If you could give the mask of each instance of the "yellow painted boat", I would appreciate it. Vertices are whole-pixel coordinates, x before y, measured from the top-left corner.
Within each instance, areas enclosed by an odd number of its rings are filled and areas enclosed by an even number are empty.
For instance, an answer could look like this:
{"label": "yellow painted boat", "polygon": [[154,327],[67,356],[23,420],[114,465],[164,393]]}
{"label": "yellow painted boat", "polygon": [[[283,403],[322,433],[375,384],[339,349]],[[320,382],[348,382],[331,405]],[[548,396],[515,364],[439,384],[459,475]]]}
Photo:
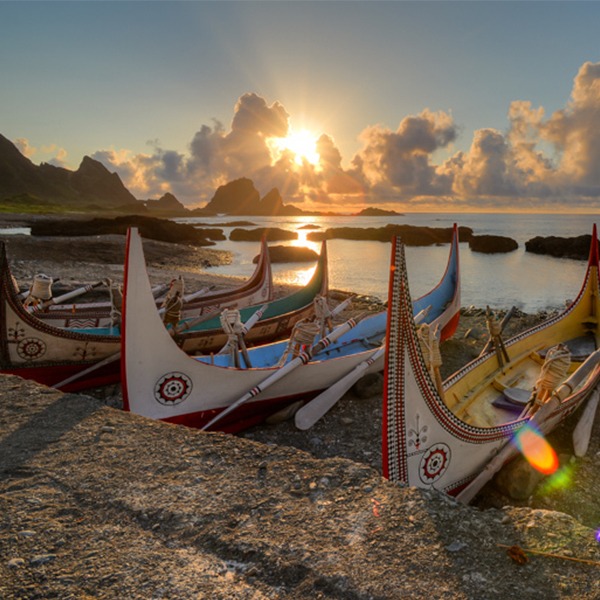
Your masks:
{"label": "yellow painted boat", "polygon": [[600,294],[597,231],[594,225],[586,274],[580,293],[564,312],[504,342],[498,336],[491,351],[479,357],[436,386],[431,367],[425,360],[418,332],[412,321],[412,311],[403,246],[396,244],[391,273],[384,398],[383,447],[383,473],[389,480],[423,488],[435,488],[468,502],[502,465],[518,453],[520,439],[529,429],[534,436],[543,437],[574,411],[593,393],[600,379],[600,361],[598,321],[600,313]]}

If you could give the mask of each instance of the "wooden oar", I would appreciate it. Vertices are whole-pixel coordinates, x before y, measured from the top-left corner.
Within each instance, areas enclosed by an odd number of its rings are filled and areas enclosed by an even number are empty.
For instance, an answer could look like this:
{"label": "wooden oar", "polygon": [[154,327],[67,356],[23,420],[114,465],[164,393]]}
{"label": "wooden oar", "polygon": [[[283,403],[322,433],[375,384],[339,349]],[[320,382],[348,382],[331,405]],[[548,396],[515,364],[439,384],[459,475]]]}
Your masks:
{"label": "wooden oar", "polygon": [[[386,346],[384,342],[368,359],[361,362],[345,376],[343,377],[330,387],[298,410],[295,415],[295,424],[298,429],[305,430],[311,427],[330,410],[357,381],[363,376],[364,372],[384,354]],[[430,310],[432,306],[428,306],[417,314],[414,318],[417,325],[423,320]]]}
{"label": "wooden oar", "polygon": [[345,376],[319,395],[298,410],[295,415],[295,424],[298,429],[305,430],[311,427],[334,406],[337,402],[363,375],[365,371],[385,353],[385,344],[383,344],[367,359],[363,361]]}
{"label": "wooden oar", "polygon": [[82,378],[83,377],[99,369],[120,359],[121,355],[120,350],[85,369],[56,384],[53,384],[52,387],[59,389]]}
{"label": "wooden oar", "polygon": [[202,430],[208,429],[237,408],[283,378],[302,365],[307,363],[315,356],[344,334],[356,326],[358,320],[350,319],[345,323],[339,326],[335,329],[327,336],[323,338],[309,349],[302,352],[295,358],[285,365],[276,370],[273,374],[265,378],[261,383],[257,385],[214,417]]}
{"label": "wooden oar", "polygon": [[95,283],[86,285],[66,293],[62,295],[45,301],[36,305],[32,305],[24,307],[29,313],[33,313],[42,311],[49,307],[49,306],[63,303],[76,297],[84,294],[104,284],[102,280]]}
{"label": "wooden oar", "polygon": [[596,387],[590,397],[579,421],[573,431],[573,442],[575,455],[582,458],[587,452],[597,409],[600,399],[600,389]]}

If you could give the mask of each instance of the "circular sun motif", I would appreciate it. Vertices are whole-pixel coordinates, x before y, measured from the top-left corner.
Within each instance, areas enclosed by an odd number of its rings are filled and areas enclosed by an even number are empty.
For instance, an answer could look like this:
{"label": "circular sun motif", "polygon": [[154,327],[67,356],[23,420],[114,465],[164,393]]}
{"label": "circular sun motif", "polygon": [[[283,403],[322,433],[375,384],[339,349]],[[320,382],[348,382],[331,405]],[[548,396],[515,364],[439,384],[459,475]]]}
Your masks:
{"label": "circular sun motif", "polygon": [[421,479],[424,483],[431,484],[438,480],[444,473],[449,465],[451,452],[449,447],[445,444],[440,443],[429,447],[425,452],[421,460],[419,468],[419,474]]}
{"label": "circular sun motif", "polygon": [[46,345],[41,339],[28,337],[19,342],[16,349],[19,356],[26,360],[35,360],[46,354]]}
{"label": "circular sun motif", "polygon": [[160,403],[167,406],[174,406],[184,401],[189,395],[192,389],[192,383],[189,377],[180,372],[172,372],[165,375],[158,380],[154,388],[154,395],[156,400]]}

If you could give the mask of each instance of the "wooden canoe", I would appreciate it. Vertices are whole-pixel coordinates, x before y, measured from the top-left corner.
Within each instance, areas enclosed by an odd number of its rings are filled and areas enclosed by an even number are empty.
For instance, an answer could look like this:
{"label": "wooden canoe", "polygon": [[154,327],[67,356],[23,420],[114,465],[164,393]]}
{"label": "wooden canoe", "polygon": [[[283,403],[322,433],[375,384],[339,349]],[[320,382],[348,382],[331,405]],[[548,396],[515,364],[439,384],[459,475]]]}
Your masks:
{"label": "wooden canoe", "polygon": [[[213,428],[225,431],[238,431],[262,420],[274,412],[299,399],[308,399],[332,385],[376,352],[385,334],[387,313],[383,312],[364,319],[317,355],[310,357],[267,388],[265,383],[279,377],[284,369],[289,369],[289,361],[281,368],[278,364],[287,346],[287,341],[249,349],[252,368],[236,368],[228,365],[228,357],[222,356],[193,358],[179,348],[163,325],[155,310],[144,260],[143,249],[136,231],[130,231],[126,261],[121,362],[124,409],[152,418],[199,428],[205,427],[223,413],[229,412]],[[457,227],[455,232],[445,273],[438,286],[414,304],[415,313],[425,306],[430,308],[425,320],[439,323],[446,337],[456,329],[460,299]],[[380,371],[383,367],[383,358],[370,365],[368,372]],[[229,413],[230,407],[248,394],[253,396]]]}
{"label": "wooden canoe", "polygon": [[[0,245],[0,372],[13,374],[67,391],[76,391],[118,382],[120,378],[119,358],[120,348],[120,327],[69,329],[56,327],[47,324],[25,310],[17,295],[6,256],[5,245]],[[250,331],[246,339],[248,344],[261,343],[287,337],[296,321],[312,316],[314,309],[313,301],[317,295],[326,295],[328,288],[328,272],[326,246],[324,245],[311,281],[303,288],[283,298],[268,302],[261,322]],[[181,320],[182,332],[176,335],[176,341],[186,353],[218,352],[228,341],[217,314],[212,313],[198,323],[197,317]],[[240,312],[244,322],[257,310],[258,306],[242,308]],[[155,301],[151,294],[154,311],[158,317]]]}
{"label": "wooden canoe", "polygon": [[[211,314],[217,314],[226,308],[241,308],[271,301],[273,297],[272,273],[267,241],[263,239],[257,265],[251,277],[241,285],[228,290],[208,291],[200,297],[195,297],[184,303],[183,318],[195,318]],[[111,325],[111,302],[79,302],[70,304],[52,304],[41,310],[34,310],[34,315],[47,324],[55,326],[80,329],[85,328],[107,327]],[[156,306],[160,306],[159,300]]]}
{"label": "wooden canoe", "polygon": [[[383,429],[383,474],[392,481],[424,488],[435,488],[468,503],[485,482],[508,460],[518,453],[517,444],[529,427],[537,427],[535,435],[548,433],[580,406],[591,393],[600,379],[600,363],[598,321],[600,313],[597,233],[594,225],[589,258],[583,284],[578,296],[563,313],[504,342],[508,362],[492,350],[466,365],[443,383],[443,399],[436,387],[424,362],[416,329],[412,322],[412,310],[404,252],[400,243],[396,245],[391,276],[384,393]],[[550,365],[549,349],[563,343],[570,349],[571,361],[568,371],[558,372],[556,380],[548,390],[549,400],[533,409],[529,400],[541,394],[543,386],[540,376],[546,359]]]}

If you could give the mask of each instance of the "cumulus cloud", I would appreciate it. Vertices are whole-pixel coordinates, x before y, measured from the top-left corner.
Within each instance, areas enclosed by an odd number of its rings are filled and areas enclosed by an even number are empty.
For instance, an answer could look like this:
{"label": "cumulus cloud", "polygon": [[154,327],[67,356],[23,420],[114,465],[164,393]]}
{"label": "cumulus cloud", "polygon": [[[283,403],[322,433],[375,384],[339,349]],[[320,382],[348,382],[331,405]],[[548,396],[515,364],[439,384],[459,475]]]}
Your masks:
{"label": "cumulus cloud", "polygon": [[[451,201],[474,207],[501,203],[532,206],[567,200],[593,205],[600,195],[600,62],[583,64],[575,77],[570,100],[564,108],[548,116],[542,107],[534,107],[528,100],[516,100],[507,107],[508,126],[504,132],[490,127],[475,131],[468,150],[451,153],[460,132],[450,113],[425,109],[418,114],[404,116],[395,131],[379,124],[367,127],[359,134],[360,150],[343,167],[344,159],[331,136],[323,132],[317,142],[318,166],[306,162],[298,166],[294,153],[284,150],[275,154],[270,139],[286,137],[290,130],[290,116],[279,102],[269,103],[255,93],[244,94],[237,100],[229,128],[217,120],[200,126],[192,136],[187,152],[165,149],[156,141],[150,142],[148,153],[135,155],[126,151],[100,151],[93,156],[118,173],[132,192],[139,198],[156,197],[169,190],[186,204],[203,204],[209,200],[218,186],[240,177],[250,177],[263,195],[276,186],[286,202],[327,205],[340,209],[352,203],[398,203],[415,209]],[[25,140],[20,140],[22,151],[35,152]]]}
{"label": "cumulus cloud", "polygon": [[361,173],[370,186],[392,191],[402,197],[445,194],[449,191],[450,180],[438,170],[431,160],[431,155],[438,150],[445,148],[456,139],[457,130],[451,116],[443,112],[434,113],[426,109],[418,115],[404,118],[395,132],[380,126],[367,127],[360,136],[364,146],[354,159],[353,163],[357,171]]}

